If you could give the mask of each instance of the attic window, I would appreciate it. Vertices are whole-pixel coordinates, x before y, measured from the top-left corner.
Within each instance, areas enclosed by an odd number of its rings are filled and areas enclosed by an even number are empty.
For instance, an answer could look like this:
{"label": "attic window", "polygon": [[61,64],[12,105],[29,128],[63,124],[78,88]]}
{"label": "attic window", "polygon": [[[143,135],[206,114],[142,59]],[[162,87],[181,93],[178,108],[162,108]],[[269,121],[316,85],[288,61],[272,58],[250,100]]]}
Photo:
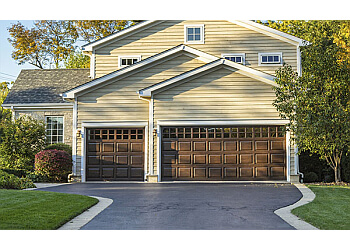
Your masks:
{"label": "attic window", "polygon": [[282,52],[278,52],[276,53],[259,53],[259,65],[282,65]]}
{"label": "attic window", "polygon": [[202,25],[185,25],[184,28],[185,28],[184,33],[184,42],[187,44],[204,44],[204,24],[200,24]]}
{"label": "attic window", "polygon": [[124,67],[129,66],[138,62],[139,61],[141,61],[141,56],[139,55],[135,55],[137,56],[119,56],[119,68],[120,68]]}
{"label": "attic window", "polygon": [[245,54],[243,53],[236,53],[234,54],[222,54],[222,58],[232,61],[236,63],[242,64],[245,65]]}

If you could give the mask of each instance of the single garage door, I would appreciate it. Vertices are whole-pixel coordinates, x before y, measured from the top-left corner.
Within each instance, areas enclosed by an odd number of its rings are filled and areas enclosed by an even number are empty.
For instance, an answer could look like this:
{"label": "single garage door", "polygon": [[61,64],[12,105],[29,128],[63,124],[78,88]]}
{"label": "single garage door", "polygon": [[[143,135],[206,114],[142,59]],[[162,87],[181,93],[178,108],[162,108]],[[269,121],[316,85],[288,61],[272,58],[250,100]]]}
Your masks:
{"label": "single garage door", "polygon": [[87,130],[86,161],[86,166],[87,172],[86,177],[87,181],[100,180],[129,180],[142,181],[144,178],[144,128],[120,128],[100,129],[96,128]]}
{"label": "single garage door", "polygon": [[162,174],[162,180],[286,180],[286,152],[285,148],[286,142],[285,134],[281,126],[242,126],[238,127],[162,127],[162,150],[161,154]]}

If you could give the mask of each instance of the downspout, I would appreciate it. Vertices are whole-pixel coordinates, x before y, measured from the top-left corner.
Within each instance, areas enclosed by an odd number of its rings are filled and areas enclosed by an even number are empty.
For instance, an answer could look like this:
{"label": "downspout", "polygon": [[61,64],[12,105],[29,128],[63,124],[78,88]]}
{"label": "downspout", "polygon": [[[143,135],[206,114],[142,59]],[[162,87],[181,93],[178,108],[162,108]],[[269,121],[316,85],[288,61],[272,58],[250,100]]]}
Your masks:
{"label": "downspout", "polygon": [[140,99],[148,102],[149,104],[149,115],[148,138],[148,159],[149,157],[148,164],[148,170],[146,176],[152,175],[154,174],[153,163],[153,139],[154,141],[153,134],[153,96],[149,99],[139,96]]}
{"label": "downspout", "polygon": [[[300,182],[302,183],[304,178],[304,174],[300,172],[299,171],[299,163],[298,146],[295,144],[297,143],[294,143],[295,157],[295,174],[301,176],[301,180]],[[300,76],[302,75],[302,71],[301,56],[300,45],[298,45],[297,48],[297,70],[298,76]]]}

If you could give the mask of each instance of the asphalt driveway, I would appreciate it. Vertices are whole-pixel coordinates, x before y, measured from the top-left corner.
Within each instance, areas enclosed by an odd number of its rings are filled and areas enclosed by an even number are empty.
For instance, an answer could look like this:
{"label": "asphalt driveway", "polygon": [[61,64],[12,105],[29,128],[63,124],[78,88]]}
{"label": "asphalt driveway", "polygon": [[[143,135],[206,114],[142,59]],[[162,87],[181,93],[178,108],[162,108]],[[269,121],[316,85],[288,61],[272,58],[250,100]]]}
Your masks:
{"label": "asphalt driveway", "polygon": [[38,190],[98,196],[113,199],[113,203],[82,228],[84,230],[137,230],[141,229],[168,230],[247,230],[262,230],[267,229],[272,230],[295,229],[272,212],[277,209],[294,203],[303,197],[297,188],[289,184],[244,184],[222,183],[103,183],[76,183],[46,188]]}

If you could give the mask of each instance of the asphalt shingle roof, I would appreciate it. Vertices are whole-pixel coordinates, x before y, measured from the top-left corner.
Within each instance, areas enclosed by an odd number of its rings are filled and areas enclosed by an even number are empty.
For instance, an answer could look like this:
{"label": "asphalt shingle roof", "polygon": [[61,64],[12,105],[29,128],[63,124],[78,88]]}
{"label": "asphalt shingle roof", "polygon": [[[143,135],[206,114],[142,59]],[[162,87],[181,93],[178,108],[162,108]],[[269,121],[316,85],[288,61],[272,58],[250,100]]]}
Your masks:
{"label": "asphalt shingle roof", "polygon": [[41,103],[66,103],[59,94],[92,80],[89,77],[90,69],[33,69],[31,70],[22,70],[15,82],[3,104],[18,104]]}

